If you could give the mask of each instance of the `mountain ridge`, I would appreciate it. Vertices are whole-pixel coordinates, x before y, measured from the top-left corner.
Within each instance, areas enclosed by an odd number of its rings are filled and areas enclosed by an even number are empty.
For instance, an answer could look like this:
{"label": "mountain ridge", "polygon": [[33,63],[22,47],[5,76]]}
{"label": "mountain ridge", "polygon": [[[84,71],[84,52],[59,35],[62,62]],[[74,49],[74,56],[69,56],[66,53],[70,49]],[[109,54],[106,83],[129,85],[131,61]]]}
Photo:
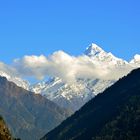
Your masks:
{"label": "mountain ridge", "polygon": [[[63,82],[60,78],[56,78],[56,80],[49,82],[49,81],[41,83],[37,83],[36,85],[31,86],[30,90],[41,94],[52,101],[56,103],[62,107],[67,107],[74,111],[78,110],[81,107],[88,101],[94,97],[94,96],[103,91],[108,87],[115,83],[118,79],[112,80],[102,80],[94,78],[88,79],[77,79],[73,86]],[[110,68],[121,70],[122,74],[121,75],[123,76],[138,66],[136,64],[135,66],[128,62],[120,58],[115,57],[112,53],[108,52],[110,53],[105,52],[102,48],[97,45],[93,43],[86,49],[86,50],[83,55],[85,55],[93,63],[98,63],[98,65],[102,65],[107,66]],[[85,96],[86,96],[85,93],[86,93],[88,97],[86,99]],[[78,98],[77,99],[77,100],[74,99]],[[76,91],[74,90],[77,89]],[[77,86],[76,84],[77,82]],[[74,92],[74,96],[73,94]],[[77,105],[76,103],[77,101]]]}
{"label": "mountain ridge", "polygon": [[[56,128],[44,136],[41,140],[66,140],[64,139],[71,140],[69,139],[78,140],[86,140],[84,139],[91,140],[103,140],[101,139],[108,140],[116,140],[118,139],[123,140],[125,139],[130,140],[135,139],[133,140],[138,140],[140,137],[139,131],[140,127],[139,124],[140,120],[139,116],[140,104],[140,79],[139,81],[140,73],[140,68],[135,70],[134,70],[129,74],[118,81],[113,85],[107,89],[102,93],[98,95],[93,99],[86,104],[78,111],[73,115],[66,120],[60,125]],[[125,117],[124,119],[123,117],[125,115]]]}
{"label": "mountain ridge", "polygon": [[[0,77],[0,113],[5,119],[6,124],[7,124],[11,131],[14,137],[18,137],[22,139],[23,140],[27,140],[31,139],[38,140],[43,133],[45,133],[45,131],[43,130],[49,131],[55,127],[59,124],[71,114],[70,112],[56,105],[56,104],[45,98],[40,95],[36,95],[32,92],[30,92],[22,88],[17,86],[14,82],[10,82],[4,77]],[[46,123],[44,126],[44,121],[46,121]]]}
{"label": "mountain ridge", "polygon": [[[36,94],[40,94],[48,99],[52,101],[61,107],[69,109],[73,111],[74,112],[79,109],[88,101],[94,97],[99,93],[103,91],[108,87],[115,83],[118,79],[125,75],[135,68],[140,67],[139,55],[138,54],[134,56],[134,59],[133,59],[129,62],[126,61],[113,55],[112,53],[104,51],[102,48],[97,45],[93,43],[86,49],[86,50],[83,55],[87,61],[88,62],[92,64],[94,64],[100,67],[105,67],[110,73],[108,76],[107,77],[111,75],[116,75],[115,79],[111,80],[105,79],[107,80],[103,80],[99,78],[95,78],[93,77],[84,79],[80,78],[75,80],[75,83],[70,83],[64,82],[61,78],[57,77],[52,77],[51,79],[37,83],[32,85],[25,81],[20,78],[11,76],[11,75],[6,74],[4,75],[0,73],[0,75],[7,77],[8,80],[13,82],[17,84],[18,86],[23,87],[23,88],[36,93]],[[113,74],[110,72],[114,71],[114,70],[118,71]],[[119,77],[118,77],[116,73],[117,73],[121,76]],[[102,75],[101,71],[98,75]],[[104,69],[103,72],[105,71]]]}

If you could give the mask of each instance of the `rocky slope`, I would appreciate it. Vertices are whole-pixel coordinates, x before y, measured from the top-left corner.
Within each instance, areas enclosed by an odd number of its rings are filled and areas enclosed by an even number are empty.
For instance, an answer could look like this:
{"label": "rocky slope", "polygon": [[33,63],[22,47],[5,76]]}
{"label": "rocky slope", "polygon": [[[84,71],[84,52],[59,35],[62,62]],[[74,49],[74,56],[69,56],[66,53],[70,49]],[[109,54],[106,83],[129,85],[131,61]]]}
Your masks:
{"label": "rocky slope", "polygon": [[45,98],[40,95],[35,95],[35,94],[24,89],[19,87],[13,83],[8,81],[5,77],[0,77],[0,114],[4,117],[7,124],[11,131],[14,136],[14,137],[18,137],[22,139],[23,140],[31,140],[29,139],[37,140],[44,134],[54,128],[70,115],[70,113],[66,110],[59,107],[54,103]]}

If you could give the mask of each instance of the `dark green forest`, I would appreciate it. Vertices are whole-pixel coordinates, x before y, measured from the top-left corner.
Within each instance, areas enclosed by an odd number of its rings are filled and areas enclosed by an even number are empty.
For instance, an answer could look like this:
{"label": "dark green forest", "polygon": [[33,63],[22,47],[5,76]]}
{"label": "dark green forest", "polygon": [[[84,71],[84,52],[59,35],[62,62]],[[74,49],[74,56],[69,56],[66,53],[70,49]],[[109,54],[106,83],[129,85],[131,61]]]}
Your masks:
{"label": "dark green forest", "polygon": [[101,130],[98,135],[93,137],[92,140],[126,140],[139,140],[140,138],[140,104],[140,96],[133,96],[133,97],[129,99],[129,100],[125,105],[124,107],[120,108],[119,115],[117,116],[113,119],[107,123],[105,125]]}
{"label": "dark green forest", "polygon": [[41,139],[42,140],[140,140],[140,69],[139,69],[132,71],[129,75],[121,79],[102,93],[98,95],[84,106],[72,116],[65,121],[64,122]]}

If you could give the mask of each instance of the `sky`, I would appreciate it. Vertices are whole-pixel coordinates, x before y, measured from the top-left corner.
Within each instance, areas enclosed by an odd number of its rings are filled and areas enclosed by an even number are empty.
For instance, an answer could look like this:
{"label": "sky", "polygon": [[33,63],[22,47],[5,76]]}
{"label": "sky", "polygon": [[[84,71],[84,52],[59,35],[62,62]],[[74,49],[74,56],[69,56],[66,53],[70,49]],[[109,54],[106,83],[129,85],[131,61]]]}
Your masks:
{"label": "sky", "polygon": [[107,51],[112,53],[117,56],[125,59],[130,60],[136,53],[140,54],[140,7],[139,9],[140,1],[138,0],[3,0],[5,1],[0,0],[0,60],[8,64],[13,62],[13,59],[22,57],[25,55],[39,55],[43,54],[47,56],[58,50],[62,50],[71,55],[75,55],[76,56],[82,54],[88,45],[92,43],[92,42],[97,44]]}

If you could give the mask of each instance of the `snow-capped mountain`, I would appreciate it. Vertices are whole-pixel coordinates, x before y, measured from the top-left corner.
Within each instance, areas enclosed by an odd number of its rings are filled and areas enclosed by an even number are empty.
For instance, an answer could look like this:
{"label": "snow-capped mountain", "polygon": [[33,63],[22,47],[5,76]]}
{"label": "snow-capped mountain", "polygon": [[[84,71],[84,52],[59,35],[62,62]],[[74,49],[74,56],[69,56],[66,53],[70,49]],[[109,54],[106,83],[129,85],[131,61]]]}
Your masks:
{"label": "snow-capped mountain", "polygon": [[[105,90],[106,88],[110,86],[118,80],[118,78],[111,80],[96,78],[90,77],[92,78],[77,78],[75,82],[74,83],[70,83],[64,82],[61,78],[57,77],[50,78],[49,80],[40,82],[36,84],[29,86],[29,83],[26,81],[21,79],[21,78],[14,76],[11,74],[1,71],[0,70],[0,75],[6,77],[8,80],[13,82],[19,86],[25,89],[35,92],[36,94],[40,94],[50,100],[54,102],[60,106],[64,108],[71,109],[69,110],[75,111],[77,110],[96,95],[101,92]],[[123,76],[133,69],[140,67],[140,55],[135,55],[133,59],[129,62],[126,61],[122,59],[115,57],[112,53],[108,53],[101,48],[97,45],[95,44],[91,44],[86,50],[83,55],[86,60],[86,57],[88,62],[97,63],[97,64],[102,66],[102,65],[110,68],[113,66],[114,69],[120,72],[119,70],[121,70]],[[115,73],[116,72],[112,73],[115,74]]]}
{"label": "snow-capped mountain", "polygon": [[27,81],[22,79],[22,78],[15,76],[12,74],[2,71],[0,71],[0,76],[2,77],[6,77],[8,81],[10,81],[14,83],[18,86],[23,88],[27,90],[29,90],[29,82],[27,82]]}
{"label": "snow-capped mountain", "polygon": [[101,48],[95,44],[93,43],[88,47],[86,48],[85,55],[90,56],[88,57],[93,57],[98,55],[102,53],[105,53],[105,51]]}
{"label": "snow-capped mountain", "polygon": [[53,78],[51,79],[45,83],[46,82],[39,83],[31,87],[31,91],[35,91],[34,92],[39,94],[40,93],[44,96],[50,100],[54,102],[60,106],[64,108],[67,108],[73,111],[75,111],[77,110],[87,102],[100,92],[104,91],[104,89],[114,83],[114,81],[106,81],[94,79],[93,80],[89,79],[77,79],[77,82],[74,84],[70,84],[64,83],[61,79],[57,78]]}
{"label": "snow-capped mountain", "polygon": [[[57,78],[52,78],[46,82],[38,83],[37,84],[30,87],[30,90],[35,92],[36,93],[41,94],[50,100],[56,103],[60,106],[65,108],[69,108],[74,111],[78,110],[81,106],[82,106],[88,101],[94,97],[94,96],[103,91],[108,87],[112,85],[115,81],[116,80],[111,80],[91,79],[78,79],[77,78],[76,83],[72,84],[64,83],[61,79]],[[129,63],[121,59],[114,56],[113,54],[105,52],[105,51],[95,44],[91,44],[86,50],[84,54],[85,55],[89,57],[90,57],[91,61],[96,62],[102,62],[103,65],[103,63],[106,65],[113,65],[116,67],[120,67],[124,65],[129,65]]]}
{"label": "snow-capped mountain", "polygon": [[85,55],[89,56],[90,58],[94,60],[94,61],[107,63],[107,65],[114,65],[119,66],[123,65],[128,64],[128,62],[122,59],[116,57],[110,52],[108,53],[106,52],[101,48],[95,44],[92,43],[86,50],[85,53]]}

